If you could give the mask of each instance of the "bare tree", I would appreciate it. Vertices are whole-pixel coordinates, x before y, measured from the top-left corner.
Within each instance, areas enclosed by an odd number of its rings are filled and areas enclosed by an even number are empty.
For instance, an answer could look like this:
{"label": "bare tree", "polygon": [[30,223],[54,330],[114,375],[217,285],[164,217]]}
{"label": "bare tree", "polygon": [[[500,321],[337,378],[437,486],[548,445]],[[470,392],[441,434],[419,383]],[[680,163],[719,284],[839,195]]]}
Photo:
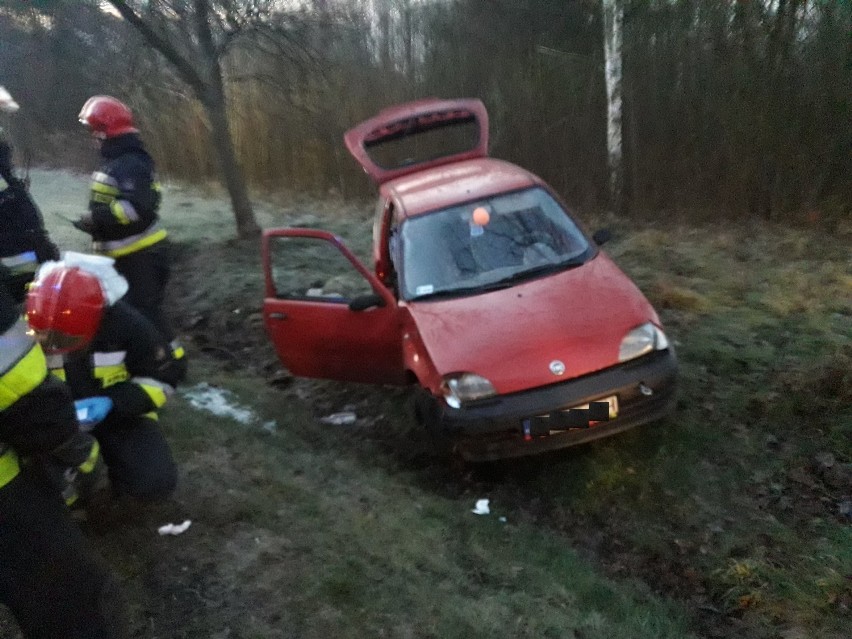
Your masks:
{"label": "bare tree", "polygon": [[607,141],[610,176],[610,192],[611,204],[616,212],[621,213],[624,208],[623,196],[624,188],[622,134],[622,33],[624,14],[623,0],[602,0],[604,33],[605,75],[608,107],[607,126]]}
{"label": "bare tree", "polygon": [[[852,91],[852,4],[833,0],[696,1],[562,0],[456,0],[444,2],[373,0],[301,0],[302,13],[283,12],[293,0],[206,0],[210,39],[199,37],[197,0],[122,0],[143,22],[170,44],[177,64],[162,65],[162,55],[113,11],[102,11],[108,0],[0,0],[0,80],[23,106],[15,127],[38,163],[77,164],[85,142],[69,107],[95,92],[116,92],[138,106],[147,131],[182,131],[181,137],[161,133],[150,141],[164,171],[190,180],[220,176],[209,132],[211,101],[227,99],[227,120],[239,163],[250,183],[266,188],[366,194],[371,187],[340,147],[341,132],[394,101],[428,95],[481,95],[491,113],[491,152],[537,172],[579,208],[619,207],[639,211],[692,210],[698,218],[706,214],[796,216],[804,210],[824,210],[827,218],[848,216],[852,193],[852,128],[848,125]],[[624,7],[623,51],[609,39],[610,75],[604,75],[602,34],[619,35],[620,5]],[[617,89],[618,63],[624,57],[623,94]],[[623,95],[623,139],[619,141],[619,95]],[[208,70],[218,55],[222,73]]]}
{"label": "bare tree", "polygon": [[143,3],[124,0],[106,0],[123,18],[137,30],[145,40],[173,65],[181,78],[190,86],[203,107],[209,122],[212,142],[231,201],[239,237],[244,238],[256,236],[259,230],[248,195],[245,176],[236,156],[227,113],[222,61],[237,38],[244,33],[258,27],[269,13],[268,3],[261,0],[151,0]]}

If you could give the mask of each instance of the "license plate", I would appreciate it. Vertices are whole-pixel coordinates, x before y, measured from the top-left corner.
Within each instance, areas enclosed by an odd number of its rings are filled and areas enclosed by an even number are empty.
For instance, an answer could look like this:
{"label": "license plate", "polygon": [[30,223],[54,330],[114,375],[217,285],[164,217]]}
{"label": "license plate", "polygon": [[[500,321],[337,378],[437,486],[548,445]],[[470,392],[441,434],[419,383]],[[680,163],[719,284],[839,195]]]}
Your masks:
{"label": "license plate", "polygon": [[556,434],[567,430],[589,428],[594,427],[609,420],[614,419],[618,416],[618,400],[616,395],[596,400],[590,403],[574,406],[546,415],[539,416],[535,421],[536,430],[543,435],[542,428],[548,434]]}
{"label": "license plate", "polygon": [[[618,400],[616,395],[599,399],[593,403],[601,403],[606,402],[608,405],[608,409],[609,419],[613,419],[617,417],[618,413]],[[576,409],[589,409],[590,404],[583,404],[585,405],[571,407],[569,410]]]}

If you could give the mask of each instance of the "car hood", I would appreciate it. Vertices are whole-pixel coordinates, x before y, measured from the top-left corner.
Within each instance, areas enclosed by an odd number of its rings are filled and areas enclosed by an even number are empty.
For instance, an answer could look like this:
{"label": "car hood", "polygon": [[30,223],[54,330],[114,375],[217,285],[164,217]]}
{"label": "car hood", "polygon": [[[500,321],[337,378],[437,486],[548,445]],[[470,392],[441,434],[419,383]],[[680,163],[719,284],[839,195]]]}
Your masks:
{"label": "car hood", "polygon": [[[423,346],[440,376],[455,372],[472,372],[489,379],[499,394],[504,394],[553,383],[594,372],[617,364],[620,344],[627,331],[648,321],[659,322],[656,313],[640,291],[605,254],[601,253],[583,265],[560,273],[521,283],[513,287],[468,297],[409,303],[409,310]],[[566,368],[561,376],[550,371],[550,363],[560,360]]]}

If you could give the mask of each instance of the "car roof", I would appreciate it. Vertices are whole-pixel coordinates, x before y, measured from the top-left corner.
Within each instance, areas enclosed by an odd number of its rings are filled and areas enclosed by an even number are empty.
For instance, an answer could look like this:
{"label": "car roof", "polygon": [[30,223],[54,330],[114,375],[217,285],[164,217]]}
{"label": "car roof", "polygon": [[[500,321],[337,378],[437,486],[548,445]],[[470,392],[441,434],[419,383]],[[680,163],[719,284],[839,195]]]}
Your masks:
{"label": "car roof", "polygon": [[382,185],[380,191],[383,197],[393,197],[399,207],[398,214],[402,217],[410,217],[500,193],[543,184],[542,180],[531,173],[511,163],[491,158],[479,158],[452,163],[424,170],[389,181]]}

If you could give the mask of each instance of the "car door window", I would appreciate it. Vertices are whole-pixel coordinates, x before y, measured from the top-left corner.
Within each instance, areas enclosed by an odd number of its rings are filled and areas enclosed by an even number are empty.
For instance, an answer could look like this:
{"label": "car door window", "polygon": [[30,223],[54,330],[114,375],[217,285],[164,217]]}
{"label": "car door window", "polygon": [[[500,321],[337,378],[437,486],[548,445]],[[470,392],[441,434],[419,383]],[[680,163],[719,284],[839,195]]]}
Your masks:
{"label": "car door window", "polygon": [[283,236],[272,238],[269,246],[272,279],[276,298],[347,303],[356,297],[373,293],[370,283],[332,242],[322,238]]}

